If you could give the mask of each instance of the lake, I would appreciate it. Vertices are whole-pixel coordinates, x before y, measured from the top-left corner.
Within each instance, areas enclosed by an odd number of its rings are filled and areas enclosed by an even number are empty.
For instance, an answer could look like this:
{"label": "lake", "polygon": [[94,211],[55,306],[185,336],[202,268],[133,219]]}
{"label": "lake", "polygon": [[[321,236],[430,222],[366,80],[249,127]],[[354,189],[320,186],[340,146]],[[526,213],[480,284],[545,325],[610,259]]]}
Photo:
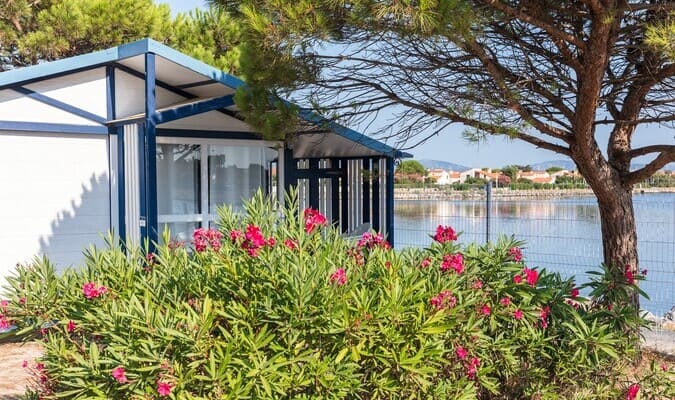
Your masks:
{"label": "lake", "polygon": [[[573,198],[507,200],[492,199],[490,218],[490,239],[495,240],[500,234],[513,235],[518,239],[526,241],[523,252],[529,265],[560,272],[566,276],[575,275],[579,283],[586,279],[584,272],[598,267],[602,259],[601,237],[598,207],[593,196]],[[675,305],[675,193],[651,193],[635,195],[634,201],[638,230],[640,268],[648,270],[647,280],[641,286],[650,296],[650,300],[642,299],[642,307],[660,317]],[[395,239],[397,247],[427,246],[432,242],[429,236],[439,224],[448,225],[463,233],[460,237],[461,242],[486,242],[486,200],[395,200]]]}

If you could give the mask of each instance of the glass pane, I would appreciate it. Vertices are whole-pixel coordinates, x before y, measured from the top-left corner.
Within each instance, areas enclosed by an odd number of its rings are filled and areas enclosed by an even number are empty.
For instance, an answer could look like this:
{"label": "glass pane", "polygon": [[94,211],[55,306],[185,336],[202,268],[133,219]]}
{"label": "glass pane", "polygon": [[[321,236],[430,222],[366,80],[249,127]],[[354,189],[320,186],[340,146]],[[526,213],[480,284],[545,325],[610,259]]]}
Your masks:
{"label": "glass pane", "polygon": [[253,196],[259,189],[266,190],[267,185],[269,161],[275,159],[278,153],[274,150],[262,147],[228,146],[210,146],[208,158],[209,178],[209,213],[214,214],[219,206],[226,204],[231,205],[235,211],[241,211],[243,202]]}
{"label": "glass pane", "polygon": [[199,145],[175,144],[157,144],[157,202],[159,215],[171,215],[200,214],[200,170],[201,154]]}
{"label": "glass pane", "polygon": [[175,222],[173,223],[160,223],[159,226],[160,239],[163,239],[162,233],[163,233],[167,226],[170,232],[170,237],[171,241],[178,242],[183,242],[188,245],[192,239],[194,231],[201,226],[201,222]]}

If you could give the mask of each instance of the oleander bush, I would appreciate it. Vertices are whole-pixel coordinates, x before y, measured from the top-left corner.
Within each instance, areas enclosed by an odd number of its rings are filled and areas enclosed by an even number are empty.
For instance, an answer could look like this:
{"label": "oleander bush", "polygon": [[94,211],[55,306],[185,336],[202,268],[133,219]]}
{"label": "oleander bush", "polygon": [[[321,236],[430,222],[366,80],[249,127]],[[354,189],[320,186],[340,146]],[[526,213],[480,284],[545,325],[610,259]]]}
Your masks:
{"label": "oleander bush", "polygon": [[57,275],[47,259],[19,269],[10,282],[11,299],[4,303],[3,323],[17,325],[17,337],[43,339],[46,353],[37,363],[28,363],[37,379],[27,398],[192,399],[533,399],[562,398],[614,399],[654,393],[666,396],[674,394],[660,367],[642,381],[622,379],[616,368],[634,355],[636,332],[642,322],[628,300],[635,293],[637,276],[602,272],[586,287],[579,288],[559,275],[527,266],[521,255],[521,243],[506,237],[491,245],[458,245],[456,233],[449,227],[439,227],[429,248],[393,251],[381,235],[371,232],[357,240],[344,238],[314,209],[299,213],[292,195],[285,209],[259,195],[249,203],[243,216],[224,208],[217,229],[198,229],[191,244],[171,241],[168,233],[153,252],[130,247],[125,254],[117,245],[87,251],[86,266]]}

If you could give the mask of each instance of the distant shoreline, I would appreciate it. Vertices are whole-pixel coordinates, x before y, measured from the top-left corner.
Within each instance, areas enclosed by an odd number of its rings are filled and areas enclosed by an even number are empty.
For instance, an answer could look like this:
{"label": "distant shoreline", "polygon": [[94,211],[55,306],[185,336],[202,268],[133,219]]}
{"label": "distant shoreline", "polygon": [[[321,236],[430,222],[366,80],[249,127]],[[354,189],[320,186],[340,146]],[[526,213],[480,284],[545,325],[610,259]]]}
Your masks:
{"label": "distant shoreline", "polygon": [[[484,199],[486,196],[485,190],[479,189],[460,191],[451,189],[435,188],[394,188],[394,200],[461,200]],[[589,197],[594,195],[591,189],[545,189],[523,190],[512,190],[508,188],[493,188],[491,192],[492,197],[504,200],[527,199],[548,199],[578,197]],[[666,188],[637,188],[633,190],[633,194],[654,193],[675,193],[675,187],[668,187]]]}

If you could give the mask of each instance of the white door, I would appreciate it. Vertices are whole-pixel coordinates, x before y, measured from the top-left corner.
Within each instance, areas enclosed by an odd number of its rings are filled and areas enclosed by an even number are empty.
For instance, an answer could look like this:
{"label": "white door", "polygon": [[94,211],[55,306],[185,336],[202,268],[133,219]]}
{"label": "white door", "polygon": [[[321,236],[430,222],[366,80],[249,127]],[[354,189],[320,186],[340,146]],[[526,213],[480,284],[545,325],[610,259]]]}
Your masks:
{"label": "white door", "polygon": [[82,251],[91,244],[102,244],[102,236],[109,232],[111,219],[110,202],[109,151],[107,135],[27,133],[18,132],[0,132],[0,279],[8,274],[16,264],[30,261],[36,254],[45,254],[59,267],[80,264],[83,258]]}

